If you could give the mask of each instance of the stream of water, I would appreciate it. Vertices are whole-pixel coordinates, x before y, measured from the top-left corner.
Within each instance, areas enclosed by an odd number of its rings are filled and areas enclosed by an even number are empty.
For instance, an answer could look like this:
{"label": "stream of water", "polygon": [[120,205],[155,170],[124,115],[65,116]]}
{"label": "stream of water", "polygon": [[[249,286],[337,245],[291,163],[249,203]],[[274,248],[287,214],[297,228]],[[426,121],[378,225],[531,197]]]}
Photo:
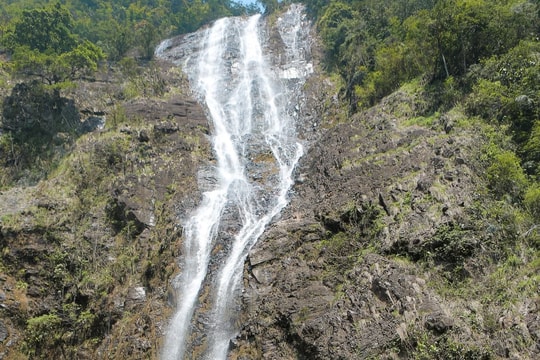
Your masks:
{"label": "stream of water", "polygon": [[[281,40],[270,43],[266,21],[259,15],[243,18],[226,18],[218,20],[207,29],[185,37],[176,44],[169,40],[162,43],[156,51],[157,56],[177,62],[188,75],[192,89],[206,109],[211,126],[211,139],[215,160],[212,171],[213,182],[204,185],[205,190],[198,207],[184,224],[184,247],[179,261],[180,273],[173,284],[176,291],[177,307],[166,334],[162,356],[163,360],[178,360],[188,358],[199,358],[217,360],[226,358],[230,342],[237,334],[237,318],[244,265],[248,253],[269,224],[288,203],[288,194],[293,183],[293,171],[304,150],[296,135],[296,123],[303,82],[313,69],[309,60],[309,28],[302,5],[294,5],[275,22]],[[205,300],[201,301],[202,292]]]}

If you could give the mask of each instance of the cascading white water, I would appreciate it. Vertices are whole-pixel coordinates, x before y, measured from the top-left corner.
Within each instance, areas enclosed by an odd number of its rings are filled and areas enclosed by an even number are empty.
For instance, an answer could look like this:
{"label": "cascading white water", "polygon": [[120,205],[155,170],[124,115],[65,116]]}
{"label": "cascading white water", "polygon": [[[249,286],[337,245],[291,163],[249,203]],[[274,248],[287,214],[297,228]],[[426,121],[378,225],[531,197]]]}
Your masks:
{"label": "cascading white water", "polygon": [[[219,20],[199,36],[186,37],[186,43],[174,48],[170,40],[162,43],[156,52],[158,56],[182,63],[196,94],[206,106],[213,130],[212,143],[216,159],[215,177],[217,181],[212,190],[204,192],[200,205],[184,226],[184,249],[181,261],[181,272],[174,285],[177,292],[178,306],[166,335],[162,358],[166,360],[184,359],[190,349],[191,328],[194,316],[204,318],[204,347],[202,357],[213,360],[225,359],[230,341],[236,335],[235,316],[244,264],[247,254],[270,222],[287,204],[287,195],[293,182],[292,175],[295,166],[302,153],[302,148],[295,135],[295,109],[299,100],[301,84],[312,69],[306,58],[309,46],[303,7],[295,5],[277,21],[285,48],[281,66],[272,66],[272,59],[264,55],[265,43],[262,39],[266,32],[260,15],[244,18],[227,18]],[[208,290],[206,309],[198,309],[198,301],[202,288],[207,286]]]}

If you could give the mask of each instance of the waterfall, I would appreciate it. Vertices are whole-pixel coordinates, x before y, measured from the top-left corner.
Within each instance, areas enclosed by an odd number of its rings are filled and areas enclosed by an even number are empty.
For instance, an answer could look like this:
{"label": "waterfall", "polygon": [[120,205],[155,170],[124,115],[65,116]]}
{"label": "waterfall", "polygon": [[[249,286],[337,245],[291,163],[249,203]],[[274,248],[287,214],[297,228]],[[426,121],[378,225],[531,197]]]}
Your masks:
{"label": "waterfall", "polygon": [[[167,331],[162,356],[166,360],[177,360],[191,357],[215,360],[226,358],[230,342],[238,331],[236,325],[244,263],[249,251],[268,225],[288,203],[288,193],[293,183],[293,171],[304,150],[296,135],[296,123],[303,82],[313,70],[308,58],[309,50],[308,23],[301,5],[294,5],[276,21],[281,40],[281,50],[269,52],[268,28],[260,14],[247,18],[226,18],[218,20],[206,30],[180,38],[175,41],[166,40],[156,50],[157,56],[174,61],[187,73],[193,91],[206,108],[212,131],[211,140],[215,156],[214,183],[205,185],[200,204],[184,225],[184,242],[179,275],[174,282],[178,305]],[[204,306],[200,298],[204,291],[205,295]],[[199,330],[193,331],[196,322]]]}

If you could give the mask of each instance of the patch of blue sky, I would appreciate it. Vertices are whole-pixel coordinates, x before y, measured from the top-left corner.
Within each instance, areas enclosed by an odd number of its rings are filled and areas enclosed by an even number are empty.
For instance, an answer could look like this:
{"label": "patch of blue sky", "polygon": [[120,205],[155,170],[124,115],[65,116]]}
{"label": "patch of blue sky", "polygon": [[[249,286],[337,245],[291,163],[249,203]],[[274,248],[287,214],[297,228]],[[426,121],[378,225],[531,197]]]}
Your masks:
{"label": "patch of blue sky", "polygon": [[254,0],[233,0],[234,2],[245,5],[258,5],[261,10],[261,11],[265,9],[264,8],[259,2],[260,1]]}

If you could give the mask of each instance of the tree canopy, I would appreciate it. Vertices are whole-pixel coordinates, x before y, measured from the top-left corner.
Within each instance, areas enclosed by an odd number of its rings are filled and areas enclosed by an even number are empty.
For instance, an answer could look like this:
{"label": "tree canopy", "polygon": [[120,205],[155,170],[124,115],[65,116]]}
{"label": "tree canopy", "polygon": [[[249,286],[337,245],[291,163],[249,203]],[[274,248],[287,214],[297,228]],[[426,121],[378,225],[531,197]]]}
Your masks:
{"label": "tree canopy", "polygon": [[343,78],[345,87],[343,92],[351,105],[351,111],[367,108],[412,79],[422,79],[437,96],[437,106],[449,108],[457,101],[465,103],[468,114],[481,117],[486,121],[507,126],[518,147],[518,153],[530,173],[540,173],[537,147],[539,143],[538,131],[540,94],[540,46],[538,40],[540,36],[539,2],[532,0],[412,0],[402,1],[382,0],[377,2],[364,0],[306,0],[310,13],[314,15],[326,53],[326,66],[328,71],[336,72]]}
{"label": "tree canopy", "polygon": [[[0,15],[7,25],[4,31],[3,46],[12,52],[18,45],[27,45],[30,50],[36,50],[42,53],[49,51],[56,53],[63,53],[71,50],[83,40],[88,40],[101,48],[109,60],[115,61],[120,59],[133,49],[137,49],[141,58],[151,58],[153,48],[160,39],[177,34],[193,31],[208,22],[223,16],[239,15],[259,11],[255,5],[245,6],[233,1],[205,0],[77,0],[52,2],[39,0],[28,0],[20,1],[6,0],[5,4],[0,5]],[[0,37],[3,32],[0,27]]]}
{"label": "tree canopy", "polygon": [[48,84],[53,85],[87,75],[97,70],[98,62],[104,58],[104,54],[99,47],[87,40],[80,41],[73,31],[73,19],[69,11],[58,3],[46,7],[22,11],[21,17],[15,20],[5,36],[4,43],[12,55],[13,67],[18,74],[27,77],[38,77]]}
{"label": "tree canopy", "polygon": [[442,1],[430,0],[384,1],[346,0],[335,1],[315,0],[306,0],[312,14],[316,14],[318,27],[328,55],[328,65],[330,69],[335,68],[344,78],[348,86],[347,93],[354,105],[369,106],[398,87],[403,82],[422,75],[433,81],[443,80],[451,76],[458,77],[466,75],[472,66],[490,57],[506,53],[522,40],[536,39],[538,35],[538,1],[516,1],[456,0]]}
{"label": "tree canopy", "polygon": [[40,52],[45,52],[50,51],[56,53],[61,53],[69,51],[76,46],[76,38],[72,32],[73,26],[73,21],[70,13],[58,3],[54,5],[39,9],[24,10],[20,18],[16,20],[11,31],[8,33],[6,41],[8,47],[12,50],[19,46],[26,46],[32,50],[36,50]]}

